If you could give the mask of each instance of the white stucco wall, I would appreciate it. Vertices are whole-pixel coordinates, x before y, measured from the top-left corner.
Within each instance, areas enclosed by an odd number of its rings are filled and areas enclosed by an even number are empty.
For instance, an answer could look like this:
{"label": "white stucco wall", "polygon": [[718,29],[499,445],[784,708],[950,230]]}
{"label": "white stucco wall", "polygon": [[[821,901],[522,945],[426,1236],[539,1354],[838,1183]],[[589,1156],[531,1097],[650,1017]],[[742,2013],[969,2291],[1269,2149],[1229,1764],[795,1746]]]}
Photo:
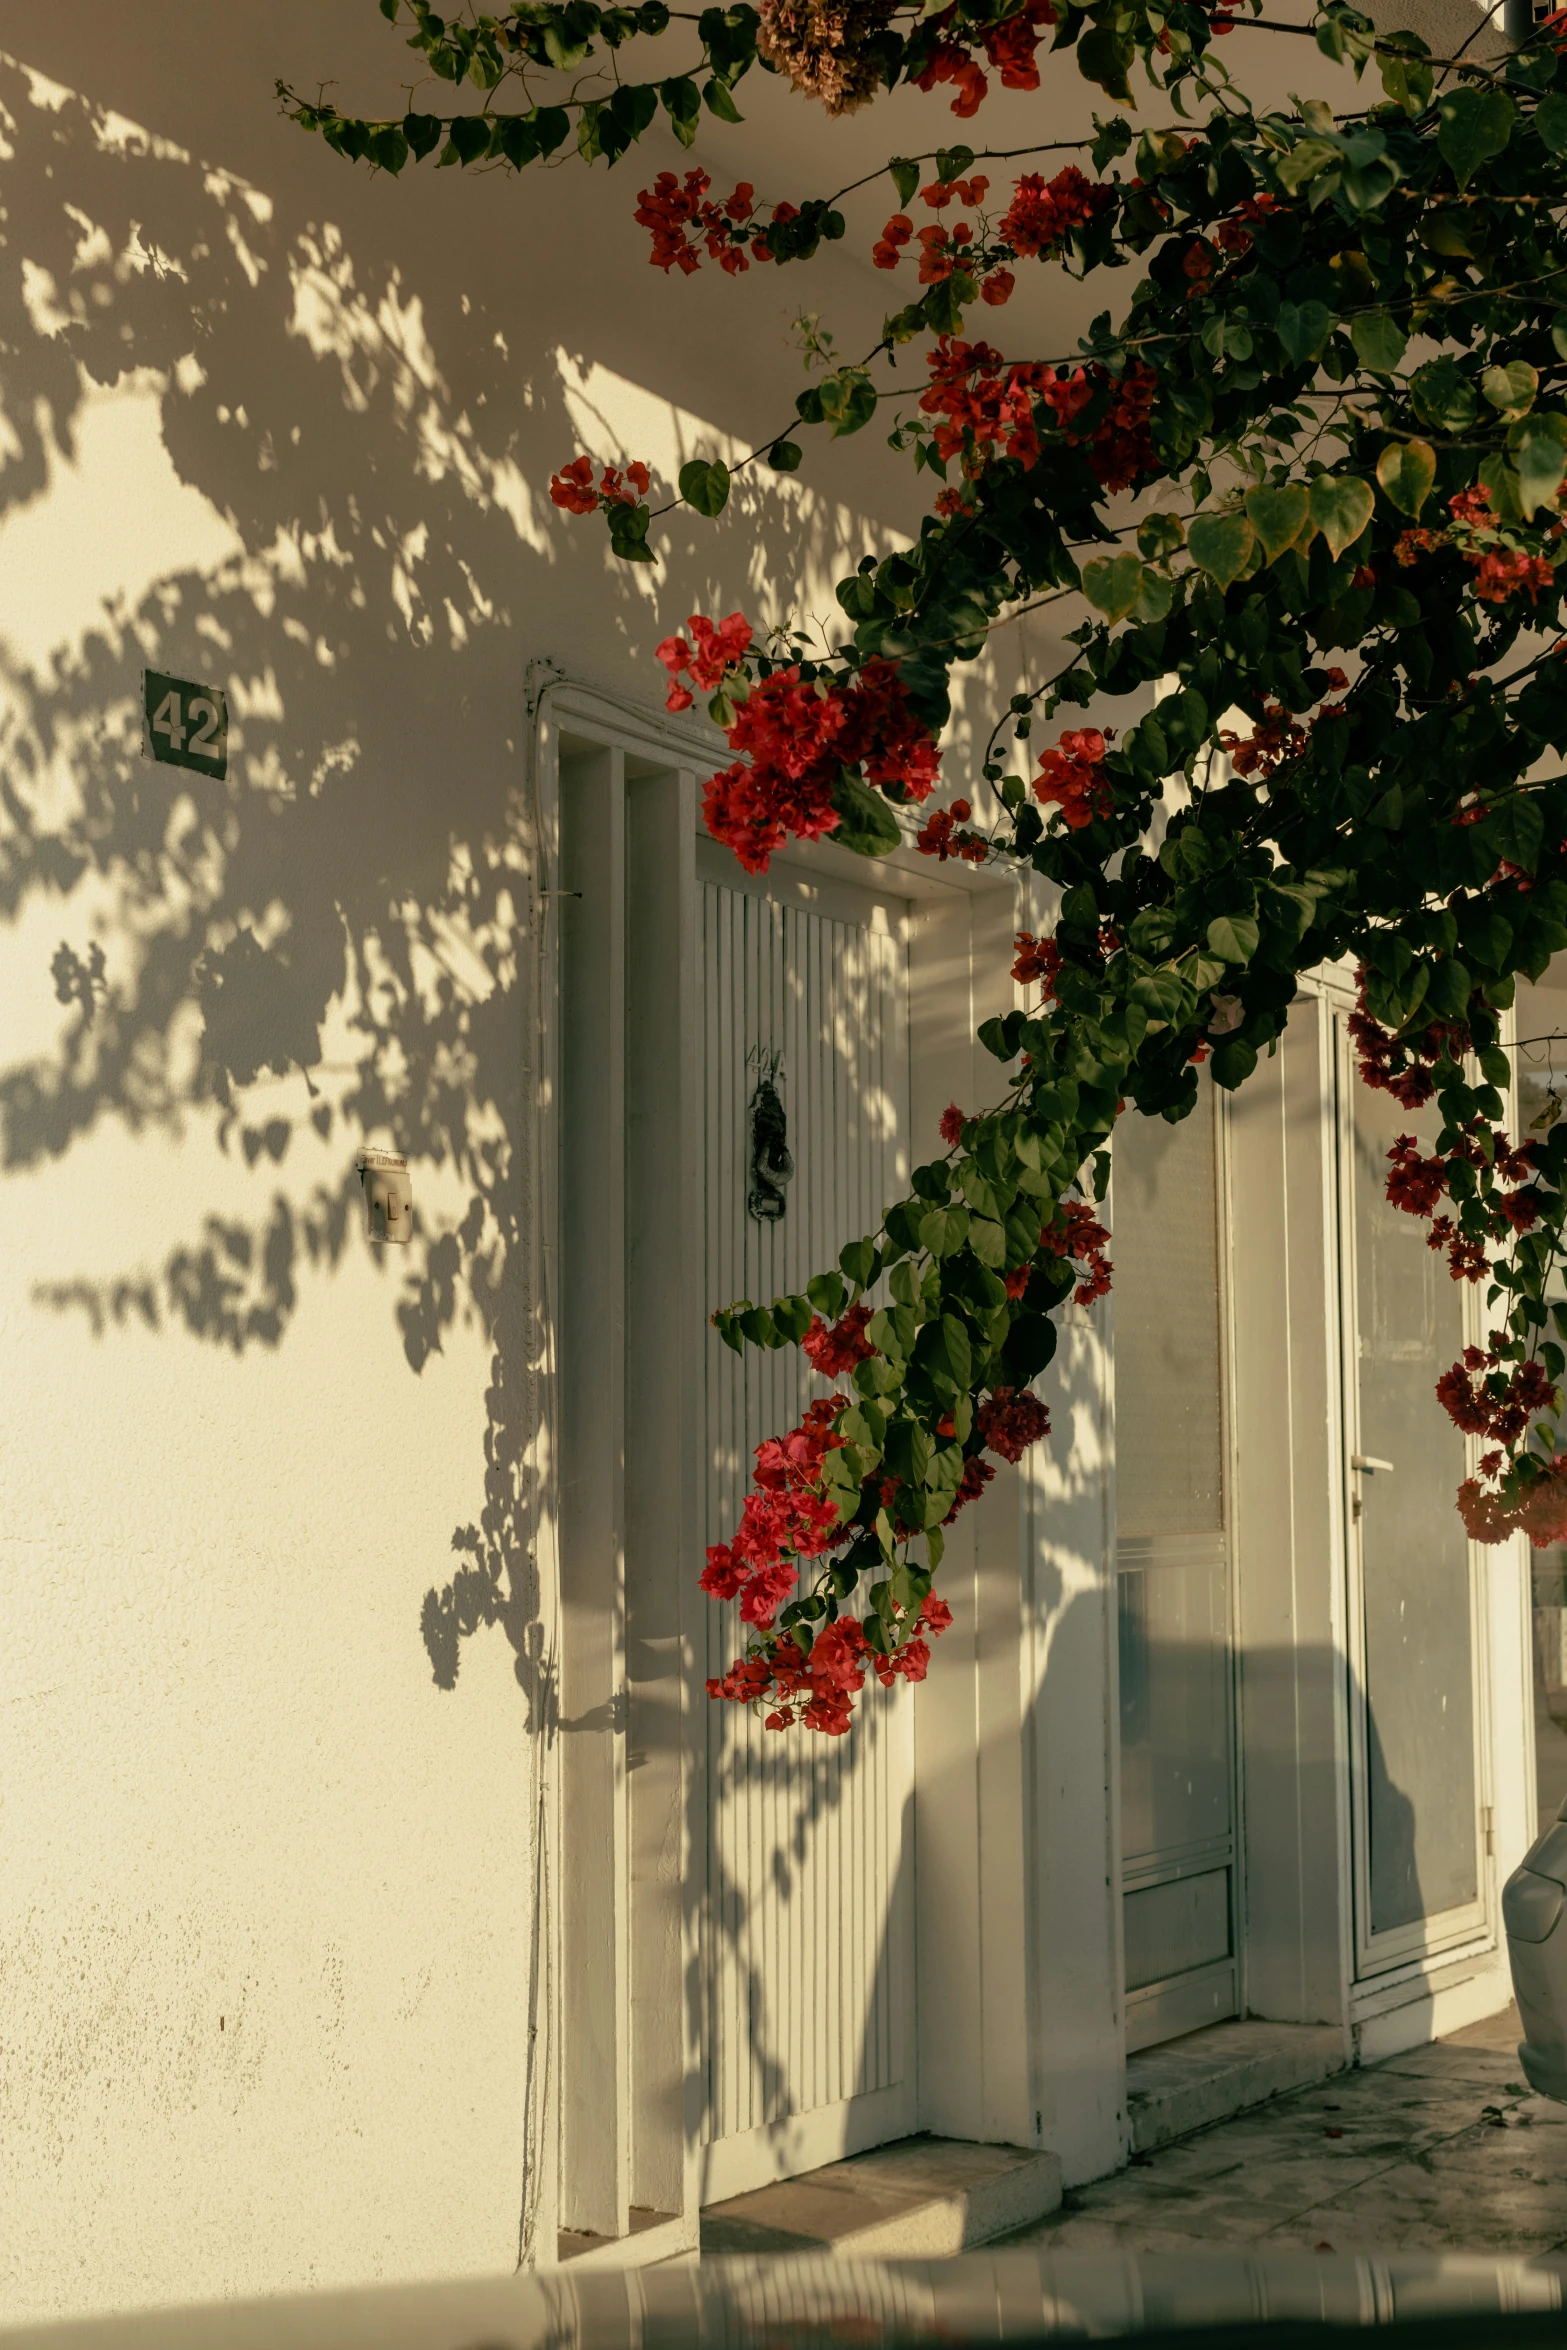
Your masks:
{"label": "white stucco wall", "polygon": [[[244,19],[184,0],[135,14],[93,0],[59,13],[0,6],[4,240],[0,263],[0,1257],[0,2320],[229,2293],[511,2267],[550,2161],[529,2024],[545,2022],[534,1932],[539,1740],[552,1700],[547,1594],[534,1567],[540,1325],[529,1273],[534,1030],[529,685],[557,668],[658,708],[653,643],[693,608],[820,609],[865,530],[835,498],[898,479],[885,452],[831,454],[810,483],[772,488],[767,530],[743,490],[727,523],[676,531],[672,570],[612,568],[601,524],[556,514],[547,474],[583,446],[675,465],[784,420],[801,377],[784,343],[793,290],[756,278],[666,286],[630,216],[643,171],[372,180],[279,119],[271,87],[279,72],[394,105],[403,51],[372,5],[291,1]],[[140,758],[142,663],[228,687],[233,732],[225,786]],[[409,1252],[371,1252],[359,1229],[353,1153],[369,1137],[410,1151],[420,1229]],[[102,976],[62,1004],[51,968],[62,943]]]}

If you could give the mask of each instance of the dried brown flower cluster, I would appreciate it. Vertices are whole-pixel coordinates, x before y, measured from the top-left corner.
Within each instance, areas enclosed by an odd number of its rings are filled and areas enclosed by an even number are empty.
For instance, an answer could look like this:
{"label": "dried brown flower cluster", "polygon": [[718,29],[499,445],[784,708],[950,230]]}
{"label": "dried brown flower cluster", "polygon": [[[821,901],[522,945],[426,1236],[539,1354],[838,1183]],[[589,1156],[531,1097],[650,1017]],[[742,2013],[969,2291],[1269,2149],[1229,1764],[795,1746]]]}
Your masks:
{"label": "dried brown flower cluster", "polygon": [[789,76],[797,90],[820,101],[830,115],[846,114],[868,103],[881,84],[880,64],[872,46],[893,13],[893,0],[761,0],[757,45],[762,58]]}

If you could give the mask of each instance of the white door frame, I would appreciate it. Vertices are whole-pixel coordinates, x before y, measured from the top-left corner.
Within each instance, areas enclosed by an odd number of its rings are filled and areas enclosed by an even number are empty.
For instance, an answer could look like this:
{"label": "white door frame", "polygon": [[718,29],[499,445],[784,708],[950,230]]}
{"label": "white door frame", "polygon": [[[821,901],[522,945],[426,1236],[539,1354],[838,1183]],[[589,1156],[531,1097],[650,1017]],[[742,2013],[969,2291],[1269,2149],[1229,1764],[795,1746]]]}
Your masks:
{"label": "white door frame", "polygon": [[697,2244],[697,2025],[690,1995],[697,1929],[688,1835],[701,1777],[687,1727],[695,1698],[682,1588],[700,1542],[697,1328],[686,1328],[700,1235],[693,1221],[694,804],[703,747],[695,732],[575,684],[554,683],[538,697],[535,775],[545,937],[536,1106],[537,1351],[547,1433],[545,1522],[557,1530],[539,1567],[552,1592],[559,1694],[549,1761],[554,1895],[549,1923],[553,2195],[541,2197],[538,2259],[551,2258],[547,2210],[573,2265],[643,2265]]}
{"label": "white door frame", "polygon": [[[558,1614],[559,1718],[549,1773],[553,1852],[551,2109],[559,2148],[557,2189],[540,2197],[539,2256],[548,2257],[550,2211],[593,2265],[639,2263],[696,2241],[702,2077],[695,1821],[704,1815],[692,1625],[700,1544],[700,1412],[699,1181],[681,1151],[696,1130],[692,1017],[697,782],[722,756],[712,730],[561,681],[539,694],[535,776],[545,938],[537,1091],[538,1346],[547,1452],[539,1566]],[[933,2026],[921,2039],[917,2127],[983,2141],[1038,2144],[1047,2094],[1038,2016],[1042,1960],[1031,1771],[1036,1730],[1022,1480],[1003,1464],[985,1501],[966,1510],[949,1543],[942,1578],[958,1616],[915,1703],[917,1997]],[[823,840],[791,859],[912,900],[912,1122],[918,1156],[949,1100],[980,1108],[997,1084],[976,1027],[1014,1001],[1008,970],[1019,899],[1013,876],[933,863],[908,845],[872,864]],[[639,1172],[660,1167],[659,1250],[637,1248],[637,1203],[613,1144],[617,1087],[624,1116],[639,1122]],[[562,792],[581,782],[596,804],[590,870],[562,873]],[[564,1308],[578,1289],[600,1356],[620,1323],[626,1349],[619,1375],[577,1356]],[[569,1262],[557,1171],[602,1242],[596,1263]],[[642,1555],[663,1613],[651,1645],[626,1618]],[[564,1068],[565,972],[577,1060],[583,1023],[597,1021],[603,1049],[573,1074]],[[601,958],[600,984],[577,995],[568,927]],[[638,1041],[625,1023],[653,1019],[655,960],[666,966],[664,1031]],[[655,1443],[640,1415],[655,1385],[668,1423]],[[631,1351],[657,1330],[657,1360],[639,1372]],[[614,1301],[612,1264],[624,1246],[628,1288]],[[612,966],[629,952],[638,985],[617,985]],[[647,1454],[656,1450],[668,1473],[657,1487]]]}

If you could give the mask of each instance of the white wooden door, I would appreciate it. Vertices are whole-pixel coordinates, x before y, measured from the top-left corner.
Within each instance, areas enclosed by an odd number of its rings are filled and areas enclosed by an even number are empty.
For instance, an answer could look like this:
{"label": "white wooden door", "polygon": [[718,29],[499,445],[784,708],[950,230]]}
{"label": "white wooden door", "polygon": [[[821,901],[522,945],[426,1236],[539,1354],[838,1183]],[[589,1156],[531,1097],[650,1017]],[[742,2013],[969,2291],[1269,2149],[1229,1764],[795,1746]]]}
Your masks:
{"label": "white wooden door", "polygon": [[[705,1906],[706,2099],[702,2200],[711,2202],[911,2131],[915,2116],[912,1937],[912,1709],[907,1689],[886,1693],[870,1683],[847,1738],[767,1732],[746,1709],[722,1702],[707,1706],[707,1898]],[[725,853],[699,844],[705,1073],[705,1260],[708,1305],[798,1291],[908,1188],[909,920],[904,902],[777,863],[767,878],[748,882]],[[710,1334],[706,1367],[707,1540],[726,1540],[738,1521],[757,1443],[795,1424],[812,1396],[827,1391],[797,1349],[735,1355]],[[775,1221],[752,1213],[752,1103],[760,1078],[773,1074],[794,1166]],[[743,1647],[737,1607],[706,1607],[707,1672],[719,1675]]]}

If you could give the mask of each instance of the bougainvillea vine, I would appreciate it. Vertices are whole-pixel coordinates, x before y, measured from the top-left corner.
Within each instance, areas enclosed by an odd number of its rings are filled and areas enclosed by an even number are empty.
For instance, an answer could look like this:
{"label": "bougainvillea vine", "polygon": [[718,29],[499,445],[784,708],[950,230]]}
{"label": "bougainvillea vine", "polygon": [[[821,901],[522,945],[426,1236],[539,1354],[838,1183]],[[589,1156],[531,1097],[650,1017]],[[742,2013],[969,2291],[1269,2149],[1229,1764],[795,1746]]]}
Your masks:
{"label": "bougainvillea vine", "polygon": [[[756,872],[791,838],[992,864],[1052,885],[1054,926],[1015,938],[1016,1007],[979,1031],[998,1068],[992,1104],[949,1108],[907,1195],[795,1295],[722,1307],[713,1320],[735,1348],[797,1346],[828,1387],[793,1431],[762,1444],[738,1529],[708,1553],[703,1588],[737,1612],[745,1648],[711,1693],[758,1707],[767,1724],[841,1734],[867,1681],[921,1680],[950,1614],[934,1588],[952,1520],[1049,1428],[1031,1384],[1052,1358],[1061,1308],[1101,1297],[1114,1276],[1100,1202],[1119,1116],[1186,1117],[1206,1083],[1233,1091],[1277,1045],[1304,978],[1325,965],[1359,970],[1352,1036],[1364,1080],[1408,1111],[1385,1181],[1454,1280],[1482,1291],[1490,1329],[1441,1375],[1437,1398],[1473,1448],[1456,1504],[1476,1539],[1567,1540],[1566,1310],[1557,1300],[1567,1214],[1567,1122],[1510,1130],[1506,1020],[1516,987],[1567,945],[1567,643],[1559,636],[1567,538],[1567,67],[1554,24],[1521,47],[1441,59],[1334,0],[1288,37],[1363,78],[1350,111],[1314,97],[1258,108],[1213,51],[1251,20],[1232,0],[955,0],[944,8],[775,0],[673,20],[663,7],[525,4],[451,23],[411,0],[381,0],[437,76],[487,92],[482,110],[375,123],[289,98],[295,117],[346,154],[397,172],[414,156],[525,166],[566,143],[611,163],[661,118],[689,146],[702,116],[733,123],[745,75],[770,72],[836,114],[910,84],[969,123],[992,85],[1031,91],[1058,50],[1115,103],[1130,104],[1132,73],[1182,119],[1135,129],[1122,114],[1003,160],[952,141],[827,196],[716,196],[706,170],[654,175],[633,223],[673,288],[698,267],[792,266],[848,234],[853,197],[870,188],[863,252],[904,300],[864,359],[843,364],[816,332],[817,378],[743,462],[792,472],[807,434],[881,426],[931,484],[931,506],[912,545],[862,562],[839,586],[836,628],[772,636],[744,613],[692,618],[657,648],[674,710],[703,698],[731,753],[706,786],[708,828]],[[975,770],[943,789],[940,758],[954,668],[979,661],[997,625],[1048,602],[1070,621],[1062,660],[1000,706]],[[674,503],[714,516],[729,499],[730,468],[692,458],[665,495],[644,467],[571,457],[551,487],[568,514],[603,514],[618,554],[656,562],[653,522]],[[1114,298],[1072,348],[1020,354],[994,339],[1026,270],[1105,276]],[[629,44],[670,38],[700,50],[676,74],[636,81]],[[917,389],[897,360],[915,341],[923,352]]]}

